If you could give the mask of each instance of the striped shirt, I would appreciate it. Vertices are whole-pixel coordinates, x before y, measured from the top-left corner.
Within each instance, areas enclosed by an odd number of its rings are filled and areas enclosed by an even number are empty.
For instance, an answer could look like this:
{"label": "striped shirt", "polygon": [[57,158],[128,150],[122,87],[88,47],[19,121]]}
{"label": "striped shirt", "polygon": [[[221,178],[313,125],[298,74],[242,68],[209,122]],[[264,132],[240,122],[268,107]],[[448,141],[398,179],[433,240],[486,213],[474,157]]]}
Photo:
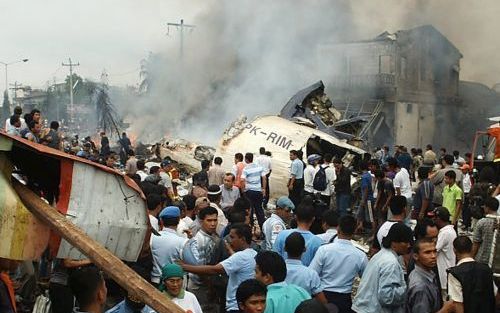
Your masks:
{"label": "striped shirt", "polygon": [[242,172],[241,179],[245,179],[245,191],[262,191],[261,178],[261,177],[266,175],[264,169],[260,166],[254,163],[251,163],[246,165]]}

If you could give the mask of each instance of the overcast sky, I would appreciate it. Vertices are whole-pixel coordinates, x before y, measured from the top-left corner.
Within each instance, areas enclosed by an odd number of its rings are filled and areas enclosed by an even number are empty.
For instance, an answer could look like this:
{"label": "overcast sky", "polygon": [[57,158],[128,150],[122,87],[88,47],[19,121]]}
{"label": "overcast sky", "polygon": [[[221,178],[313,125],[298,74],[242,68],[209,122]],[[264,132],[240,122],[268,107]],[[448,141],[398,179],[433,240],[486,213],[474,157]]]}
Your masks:
{"label": "overcast sky", "polygon": [[[187,23],[196,23],[195,17],[206,10],[211,1],[151,0],[92,0],[82,1],[60,0],[0,0],[0,62],[10,62],[29,57],[29,62],[9,66],[9,83],[16,81],[38,88],[45,88],[48,81],[62,81],[68,73],[68,68],[60,66],[62,61],[67,62],[69,57],[81,64],[75,71],[88,79],[98,80],[104,68],[108,72],[110,83],[116,85],[137,84],[139,62],[151,51],[171,51],[176,54],[179,41],[178,32],[172,28],[168,37],[166,22],[177,22],[183,17]],[[458,47],[463,54],[461,79],[480,81],[490,86],[500,80],[500,40],[495,31],[499,29],[500,0],[486,0],[479,2],[472,0],[457,1],[453,0],[430,1],[422,0],[401,1],[397,0],[359,0],[351,2],[356,22],[368,39],[387,29],[393,31],[404,28],[407,21],[415,16],[416,8],[423,12],[415,25],[433,24]],[[5,87],[4,70],[0,65],[0,91]],[[266,3],[255,1],[257,5]]]}
{"label": "overcast sky", "polygon": [[[60,0],[0,0],[0,20],[3,27],[0,28],[0,61],[8,63],[23,58],[29,58],[28,62],[9,66],[9,83],[16,81],[36,87],[46,88],[47,81],[62,81],[70,69],[61,65],[61,61],[67,63],[70,56],[74,62],[79,62],[80,66],[75,71],[86,78],[98,80],[103,69],[108,72],[111,84],[121,85],[137,83],[139,62],[151,51],[163,49],[168,45],[178,44],[179,36],[175,29],[171,29],[168,37],[166,22],[177,22],[183,17],[187,24],[204,6],[186,6],[186,1],[158,0],[135,1],[129,0],[76,1]],[[0,66],[0,90],[5,89],[4,69]]]}

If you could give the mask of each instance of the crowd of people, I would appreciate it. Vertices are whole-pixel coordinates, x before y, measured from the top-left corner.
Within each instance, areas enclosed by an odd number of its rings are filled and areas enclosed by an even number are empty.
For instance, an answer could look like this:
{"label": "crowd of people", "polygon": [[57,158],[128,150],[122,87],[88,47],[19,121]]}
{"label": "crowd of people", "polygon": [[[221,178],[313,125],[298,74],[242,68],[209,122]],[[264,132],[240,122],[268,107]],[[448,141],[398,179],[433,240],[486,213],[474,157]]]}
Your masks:
{"label": "crowd of people", "polygon": [[[75,155],[100,162],[112,167],[119,158],[127,175],[134,179],[144,192],[152,231],[149,254],[128,265],[184,310],[191,313],[240,312],[248,313],[337,312],[377,313],[382,312],[496,312],[497,289],[491,267],[494,232],[499,226],[496,217],[500,196],[500,187],[488,167],[475,176],[470,170],[467,153],[463,159],[456,150],[450,156],[443,148],[438,156],[429,144],[425,151],[398,146],[392,155],[388,147],[377,149],[369,159],[359,160],[356,168],[346,167],[341,159],[330,154],[309,154],[304,161],[302,151],[290,150],[290,176],[286,183],[289,195],[278,195],[275,206],[269,205],[273,158],[263,147],[257,156],[250,152],[235,154],[231,171],[224,170],[222,157],[202,161],[201,171],[192,176],[193,188],[187,196],[179,197],[176,188],[176,169],[168,158],[156,166],[146,167],[145,160],[136,157],[130,141],[124,133],[120,141],[120,154],[112,153],[106,135],[102,132],[100,152],[91,141],[72,150]],[[134,312],[155,312],[151,308],[129,294],[108,290],[105,278],[90,260],[55,259],[49,289],[53,313],[88,312]],[[32,118],[16,119],[16,112],[8,122],[18,130],[27,119],[29,132],[25,135],[9,132],[46,145],[57,143],[57,127],[51,123],[52,134],[42,136],[37,129],[36,112],[32,112]],[[2,272],[0,288],[0,308],[8,312],[15,312],[11,289],[4,273],[12,268],[9,262],[0,262]],[[369,237],[371,243],[368,254],[352,243],[357,236]],[[357,173],[359,184],[351,183]],[[417,220],[413,230],[412,220]]]}

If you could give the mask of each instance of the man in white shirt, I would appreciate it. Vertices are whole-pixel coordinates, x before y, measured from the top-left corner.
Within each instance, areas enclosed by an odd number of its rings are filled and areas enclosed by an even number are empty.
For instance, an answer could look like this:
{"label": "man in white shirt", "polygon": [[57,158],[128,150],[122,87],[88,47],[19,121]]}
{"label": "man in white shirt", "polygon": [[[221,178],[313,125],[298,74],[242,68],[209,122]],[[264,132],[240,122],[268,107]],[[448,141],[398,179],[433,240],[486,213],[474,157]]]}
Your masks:
{"label": "man in white shirt", "polygon": [[318,163],[321,158],[321,156],[317,154],[313,154],[309,156],[308,156],[307,160],[308,164],[304,170],[304,195],[313,195],[314,193],[314,186],[313,188],[314,177],[317,171],[318,165]]}
{"label": "man in white shirt", "polygon": [[467,164],[463,164],[460,168],[463,174],[462,186],[463,188],[463,205],[462,209],[463,227],[465,227],[465,229],[469,228],[471,225],[471,215],[469,203],[470,203],[469,194],[471,190],[472,186],[472,183],[471,178],[469,172],[471,167]]}
{"label": "man in white shirt", "polygon": [[325,154],[322,164],[320,159],[318,168],[316,172],[317,174],[320,170],[324,169],[326,178],[326,189],[322,190],[314,190],[315,193],[320,193],[320,196],[323,202],[327,204],[328,208],[330,208],[331,198],[333,194],[334,190],[334,184],[336,177],[335,169],[331,166],[332,156],[331,154]]}
{"label": "man in white shirt", "polygon": [[472,258],[472,241],[466,236],[458,236],[453,243],[454,251],[458,260],[457,266],[450,269],[448,273],[448,285],[449,299],[453,302],[454,312],[495,312],[495,300],[498,290],[493,280],[493,274],[491,269],[488,265],[477,262]]}
{"label": "man in white shirt", "polygon": [[267,183],[266,186],[266,193],[264,197],[263,198],[263,207],[266,208],[269,200],[270,190],[269,179],[272,171],[271,158],[267,153],[264,147],[260,147],[259,152],[259,156],[256,158],[255,163],[261,166],[263,169],[266,176]]}
{"label": "man in white shirt", "polygon": [[137,169],[136,174],[140,176],[141,180],[141,182],[145,180],[148,175],[147,173],[147,169],[145,165],[145,161],[141,159],[138,159],[136,165]]}
{"label": "man in white shirt", "polygon": [[457,236],[453,226],[450,222],[450,214],[447,208],[439,207],[434,210],[434,220],[439,229],[438,238],[436,246],[437,252],[437,264],[439,276],[441,284],[443,299],[446,299],[447,283],[447,269],[456,265],[456,257],[453,248],[453,242]]}
{"label": "man in white shirt", "polygon": [[338,221],[339,217],[336,211],[332,210],[328,210],[323,213],[322,218],[322,227],[325,232],[321,234],[317,234],[316,236],[323,240],[324,245],[333,241],[337,235],[337,233]]}
{"label": "man in white shirt", "polygon": [[[388,161],[388,165],[390,170],[396,173],[396,174],[393,180],[393,183],[395,190],[396,195],[400,195],[404,196],[407,200],[407,210],[410,210],[412,206],[412,190],[410,176],[407,170],[399,165],[397,160],[394,158],[390,158]],[[407,212],[407,217],[409,216],[409,212]]]}
{"label": "man in white shirt", "polygon": [[182,237],[189,238],[193,235],[191,231],[191,227],[196,217],[195,212],[196,198],[192,195],[187,195],[182,198],[182,202],[184,205],[185,210],[184,214],[181,210],[181,218],[178,225],[177,230],[177,234]]}
{"label": "man in white shirt", "polygon": [[148,195],[146,200],[149,214],[149,218],[151,226],[154,230],[159,231],[159,222],[157,218],[158,213],[159,213],[162,208],[162,200],[160,195],[158,194],[152,193]]}
{"label": "man in white shirt", "polygon": [[267,154],[266,156],[266,151],[264,147],[261,147],[259,150],[259,156],[255,159],[255,163],[261,166],[263,169],[266,175],[270,173],[272,170],[271,159]]}
{"label": "man in white shirt", "polygon": [[[19,129],[23,129],[27,128],[27,125],[24,119],[24,118],[20,117],[22,116],[22,109],[20,106],[16,106],[14,109],[14,115],[18,116],[21,124],[19,127]],[[9,132],[13,127],[10,122],[10,117],[8,117],[5,122],[5,128],[6,132]]]}
{"label": "man in white shirt", "polygon": [[262,231],[265,237],[265,250],[271,250],[278,235],[282,231],[286,228],[286,223],[292,218],[293,214],[292,212],[295,208],[295,206],[291,200],[287,196],[282,196],[277,200],[275,212],[264,222],[263,226]]}
{"label": "man in white shirt", "polygon": [[389,206],[389,210],[391,213],[391,218],[384,222],[379,228],[376,235],[377,239],[373,241],[373,246],[376,250],[380,250],[382,247],[382,240],[388,233],[393,224],[400,222],[404,222],[406,215],[406,199],[402,196],[394,196],[391,200]]}

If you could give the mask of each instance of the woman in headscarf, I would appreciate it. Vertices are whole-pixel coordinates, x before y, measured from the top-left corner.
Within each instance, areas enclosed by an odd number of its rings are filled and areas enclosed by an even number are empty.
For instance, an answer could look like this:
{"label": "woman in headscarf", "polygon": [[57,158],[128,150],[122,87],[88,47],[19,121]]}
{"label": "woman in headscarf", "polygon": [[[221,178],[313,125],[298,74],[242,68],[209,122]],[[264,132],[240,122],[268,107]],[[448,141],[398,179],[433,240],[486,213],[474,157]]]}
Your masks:
{"label": "woman in headscarf", "polygon": [[183,287],[184,272],[182,268],[177,264],[174,263],[165,265],[162,269],[161,283],[158,289],[163,292],[166,296],[176,304],[186,311],[186,313],[203,313],[201,309],[200,305],[196,297],[193,293],[186,291]]}

